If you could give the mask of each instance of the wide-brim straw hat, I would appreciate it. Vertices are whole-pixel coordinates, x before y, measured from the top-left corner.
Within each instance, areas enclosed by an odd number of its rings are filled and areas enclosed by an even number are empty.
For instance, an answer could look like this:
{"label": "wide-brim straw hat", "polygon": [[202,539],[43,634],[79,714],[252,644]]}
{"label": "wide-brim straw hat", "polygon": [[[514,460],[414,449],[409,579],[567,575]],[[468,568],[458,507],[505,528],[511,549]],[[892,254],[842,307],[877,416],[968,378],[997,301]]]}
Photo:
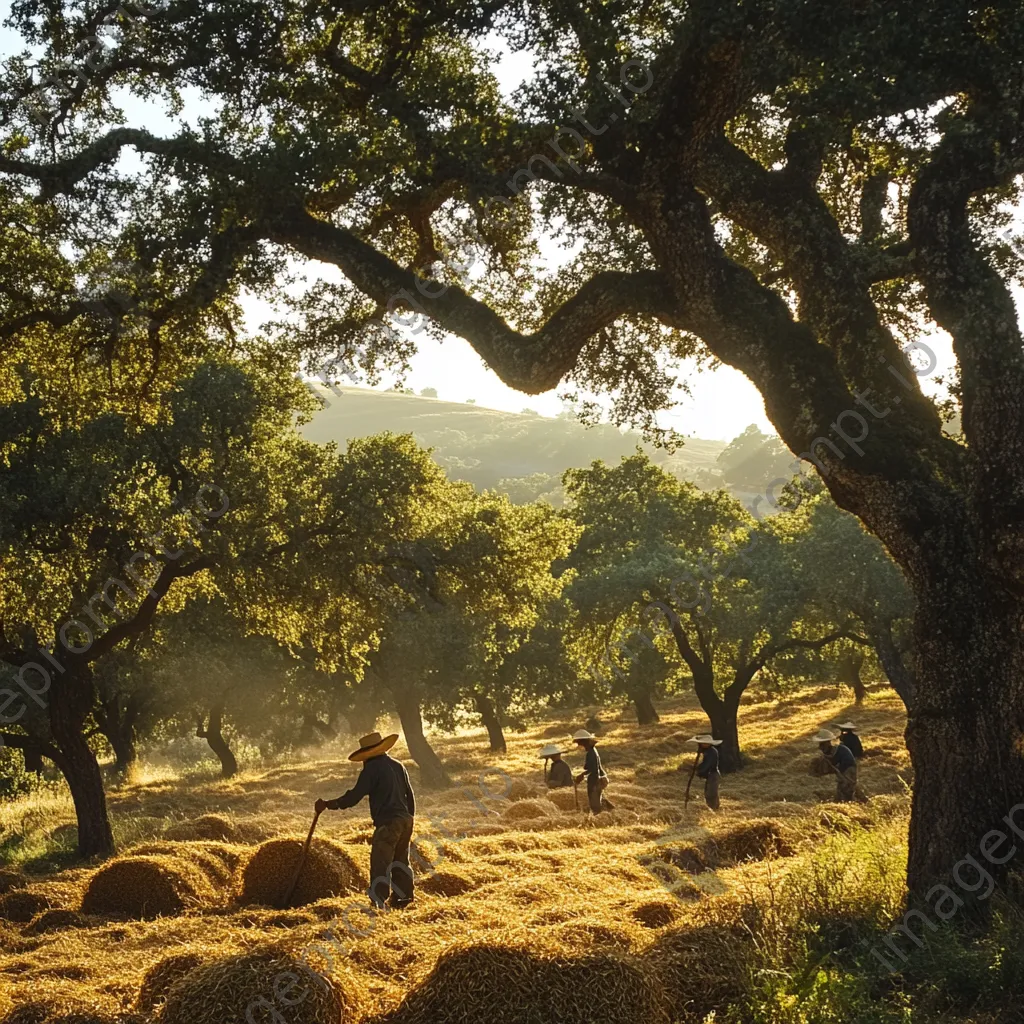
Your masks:
{"label": "wide-brim straw hat", "polygon": [[397,742],[399,735],[394,733],[382,738],[378,732],[373,732],[361,738],[359,749],[349,755],[349,760],[359,762],[387,751]]}
{"label": "wide-brim straw hat", "polygon": [[718,739],[714,739],[710,734],[703,734],[699,735],[696,735],[685,742],[691,743],[711,745],[716,746],[720,745],[725,741]]}
{"label": "wide-brim straw hat", "polygon": [[814,743],[834,742],[837,738],[837,736],[829,730],[820,729],[813,739]]}
{"label": "wide-brim straw hat", "polygon": [[577,743],[590,740],[597,740],[597,737],[585,729],[580,729],[575,732],[572,737],[573,741]]}
{"label": "wide-brim straw hat", "polygon": [[850,722],[840,724],[837,726],[835,726],[841,730],[855,732],[857,731],[857,726],[851,722]]}
{"label": "wide-brim straw hat", "polygon": [[555,755],[561,755],[565,753],[558,745],[551,743],[544,746],[540,751],[538,756],[542,758],[548,758]]}

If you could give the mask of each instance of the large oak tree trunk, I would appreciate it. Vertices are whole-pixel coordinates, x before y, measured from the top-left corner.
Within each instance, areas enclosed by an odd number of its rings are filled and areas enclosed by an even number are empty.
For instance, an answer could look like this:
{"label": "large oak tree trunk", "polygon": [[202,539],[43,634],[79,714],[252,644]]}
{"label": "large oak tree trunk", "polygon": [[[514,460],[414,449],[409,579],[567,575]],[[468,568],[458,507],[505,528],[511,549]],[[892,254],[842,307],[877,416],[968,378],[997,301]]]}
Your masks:
{"label": "large oak tree trunk", "polygon": [[406,743],[413,758],[419,767],[421,782],[426,789],[443,788],[452,784],[441,760],[431,746],[424,733],[420,701],[418,695],[409,688],[403,689],[396,688],[394,692],[395,705],[400,719]]}
{"label": "large oak tree trunk", "polygon": [[210,711],[208,722],[204,730],[201,723],[197,731],[197,736],[206,739],[209,746],[219,759],[221,766],[221,777],[230,778],[237,774],[238,770],[237,760],[222,732],[223,703],[217,703]]}
{"label": "large oak tree trunk", "polygon": [[839,674],[841,681],[853,689],[856,704],[861,704],[866,696],[866,688],[860,673],[865,658],[860,652],[848,651],[841,656],[839,663]]}
{"label": "large oak tree trunk", "polygon": [[59,752],[57,765],[67,782],[76,812],[79,852],[83,857],[110,856],[116,851],[109,819],[102,776],[98,762],[86,739],[84,727],[86,718],[93,705],[94,691],[91,675],[86,667],[80,674],[74,674],[69,670],[65,676],[54,679],[50,691],[49,714],[52,739]]}
{"label": "large oak tree trunk", "polygon": [[[1024,803],[1024,647],[1021,605],[964,560],[950,560],[945,575],[919,595],[915,625],[915,674],[919,684],[908,717],[906,738],[915,774],[907,881],[912,892],[923,898],[934,885],[949,884],[955,864],[970,854],[998,879],[1008,868],[988,862],[978,853],[981,841],[990,830],[999,830],[1010,838],[994,853],[1004,855],[1011,844],[1024,838],[1003,821],[1013,807]],[[1017,829],[1024,829],[1023,810],[1015,815]]]}
{"label": "large oak tree trunk", "polygon": [[502,724],[493,703],[485,694],[474,694],[475,706],[488,733],[490,751],[494,752],[507,753],[507,746],[503,731]]}
{"label": "large oak tree trunk", "polygon": [[720,759],[720,771],[725,774],[738,770],[743,767],[743,761],[738,732],[738,708],[740,694],[730,692],[731,688],[726,691],[725,698],[717,702],[708,713],[713,737],[724,741],[718,748]]}
{"label": "large oak tree trunk", "polygon": [[639,725],[648,725],[656,723],[660,721],[660,717],[653,703],[651,695],[649,691],[640,691],[634,693],[631,698],[635,709]]}

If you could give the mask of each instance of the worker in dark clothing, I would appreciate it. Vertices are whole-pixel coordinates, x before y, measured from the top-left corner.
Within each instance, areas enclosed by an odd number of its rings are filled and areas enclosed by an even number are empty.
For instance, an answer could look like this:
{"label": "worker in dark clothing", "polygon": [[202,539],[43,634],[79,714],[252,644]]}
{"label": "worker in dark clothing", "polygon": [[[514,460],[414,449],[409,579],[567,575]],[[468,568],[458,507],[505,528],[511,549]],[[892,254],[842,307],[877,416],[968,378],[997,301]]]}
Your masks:
{"label": "worker in dark clothing", "polygon": [[585,779],[587,780],[587,791],[590,810],[595,814],[599,813],[603,810],[612,810],[614,806],[602,795],[608,784],[608,778],[601,764],[600,756],[596,748],[597,738],[586,730],[578,730],[573,736],[573,740],[585,753],[584,770],[575,780],[577,786]]}
{"label": "worker in dark clothing", "polygon": [[697,744],[700,760],[696,770],[696,775],[705,780],[705,787],[704,792],[706,805],[712,810],[717,812],[720,807],[719,789],[720,785],[719,754],[717,747],[724,741],[714,739],[709,733],[692,737],[688,742]]}
{"label": "worker in dark clothing", "polygon": [[386,754],[398,739],[397,733],[383,738],[375,732],[361,738],[360,748],[350,755],[349,760],[363,763],[363,768],[354,786],[337,799],[326,801],[318,799],[315,806],[318,813],[326,809],[336,810],[354,807],[365,797],[369,798],[370,813],[374,827],[370,858],[370,897],[375,906],[383,909],[390,895],[391,906],[397,908],[405,907],[413,900],[414,878],[409,862],[409,848],[414,826],[415,800],[407,771],[402,763]]}
{"label": "worker in dark clothing", "polygon": [[848,747],[840,742],[833,746],[836,736],[827,730],[821,730],[815,737],[822,755],[835,771],[837,777],[836,802],[851,802],[858,798],[857,787],[857,764],[856,759]]}
{"label": "worker in dark clothing", "polygon": [[864,751],[862,743],[857,733],[857,728],[855,724],[850,722],[837,725],[837,727],[840,731],[839,742],[846,746],[851,752],[855,758],[859,759],[864,756]]}
{"label": "worker in dark clothing", "polygon": [[573,786],[573,779],[570,767],[562,758],[563,753],[556,744],[549,744],[541,749],[539,756],[545,760],[545,782],[548,788],[552,789]]}

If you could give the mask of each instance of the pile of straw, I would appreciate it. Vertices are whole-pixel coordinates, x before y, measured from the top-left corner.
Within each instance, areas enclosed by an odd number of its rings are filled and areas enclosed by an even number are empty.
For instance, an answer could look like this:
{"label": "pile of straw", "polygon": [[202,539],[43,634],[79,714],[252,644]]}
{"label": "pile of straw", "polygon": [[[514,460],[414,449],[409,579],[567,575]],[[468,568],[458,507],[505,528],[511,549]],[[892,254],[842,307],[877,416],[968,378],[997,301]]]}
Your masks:
{"label": "pile of straw", "polygon": [[80,914],[74,910],[58,908],[47,910],[35,916],[21,932],[26,936],[33,936],[71,929],[87,927],[91,924]]}
{"label": "pile of straw", "polygon": [[127,851],[126,856],[145,856],[172,857],[188,861],[204,873],[213,886],[219,888],[229,883],[244,856],[249,853],[248,848],[240,846],[229,846],[219,842],[183,841],[175,843],[158,841],[139,845]]}
{"label": "pile of straw", "polygon": [[23,1003],[0,1020],[0,1024],[148,1024],[145,1018],[132,1014],[113,1014],[82,1002],[60,998],[56,1000],[48,999]]}
{"label": "pile of straw", "polygon": [[[161,1024],[249,1024],[253,1021],[285,1019],[290,1024],[340,1024],[345,1010],[353,1005],[352,1000],[337,981],[312,972],[305,964],[279,949],[271,947],[260,951],[222,959],[194,969],[169,987],[160,1017]],[[282,993],[286,999],[297,1001],[283,1004]]]}
{"label": "pile of straw", "polygon": [[502,814],[503,820],[510,821],[530,820],[550,817],[559,813],[558,808],[548,799],[524,799],[510,805]]}
{"label": "pile of straw", "polygon": [[795,852],[791,843],[776,821],[769,819],[756,819],[736,826],[723,833],[716,835],[712,842],[714,853],[720,864],[739,863],[749,860],[761,860],[778,856],[790,856]]}
{"label": "pile of straw", "polygon": [[28,883],[23,876],[17,871],[6,869],[0,869],[0,895],[3,895],[11,891],[25,887]]}
{"label": "pile of straw", "polygon": [[207,875],[190,861],[177,857],[151,856],[129,856],[108,862],[92,876],[83,896],[81,909],[84,914],[103,916],[125,916],[136,919],[149,919],[180,914],[187,909],[214,901],[215,892]]}
{"label": "pile of straw", "polygon": [[477,888],[478,883],[464,873],[444,870],[443,869],[417,880],[417,888],[421,891],[426,893],[450,898],[460,896]]}
{"label": "pile of straw", "polygon": [[151,1014],[164,1002],[171,987],[210,958],[198,952],[191,951],[166,957],[148,970],[144,976],[136,1002],[136,1007],[141,1013]]}
{"label": "pile of straw", "polygon": [[430,974],[386,1020],[391,1024],[454,1024],[477,1020],[495,1024],[556,1021],[560,1024],[667,1024],[668,1016],[663,993],[651,974],[642,970],[635,959],[606,951],[575,958],[547,949],[487,943],[456,948],[443,954]]}
{"label": "pile of straw", "polygon": [[[365,890],[367,881],[351,856],[343,847],[328,840],[314,838],[290,901],[291,906],[305,905],[352,890]],[[243,871],[240,898],[242,903],[282,908],[287,888],[292,878],[301,853],[303,840],[296,838],[278,838],[264,843],[252,854]]]}
{"label": "pile of straw", "polygon": [[51,901],[43,893],[26,889],[15,889],[0,897],[0,918],[17,924],[28,924],[37,914],[51,908]]}
{"label": "pile of straw", "polygon": [[208,840],[232,843],[241,843],[243,837],[236,826],[227,818],[213,814],[206,814],[197,818],[176,823],[166,830],[164,837],[170,840]]}
{"label": "pile of straw", "polygon": [[633,909],[631,916],[646,928],[655,929],[666,927],[676,922],[680,915],[678,901],[670,901],[662,899],[647,902]]}
{"label": "pile of straw", "polygon": [[521,778],[512,778],[506,798],[511,802],[515,802],[533,797],[539,788],[531,785]]}
{"label": "pile of straw", "polygon": [[808,765],[808,774],[813,777],[823,777],[835,774],[831,764],[819,753],[810,759]]}
{"label": "pile of straw", "polygon": [[[547,800],[553,804],[556,808],[562,811],[574,811],[576,808],[576,797],[573,787],[566,787],[550,790],[547,794]],[[586,795],[585,790],[580,797],[580,806],[585,808],[586,802]]]}

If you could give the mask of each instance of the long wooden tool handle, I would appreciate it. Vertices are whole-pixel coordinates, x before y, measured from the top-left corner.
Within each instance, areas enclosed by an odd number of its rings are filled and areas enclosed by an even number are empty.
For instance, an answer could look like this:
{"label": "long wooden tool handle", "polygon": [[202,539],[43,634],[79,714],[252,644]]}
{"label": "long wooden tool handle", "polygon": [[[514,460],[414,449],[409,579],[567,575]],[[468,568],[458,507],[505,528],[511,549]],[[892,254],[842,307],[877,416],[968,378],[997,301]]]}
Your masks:
{"label": "long wooden tool handle", "polygon": [[282,908],[287,908],[296,886],[302,871],[319,817],[321,812],[316,810],[309,831],[302,849],[300,855],[295,871],[282,902]]}
{"label": "long wooden tool handle", "polygon": [[573,785],[574,789],[574,793],[575,807],[578,812],[580,809],[578,794],[578,784],[574,777]]}

